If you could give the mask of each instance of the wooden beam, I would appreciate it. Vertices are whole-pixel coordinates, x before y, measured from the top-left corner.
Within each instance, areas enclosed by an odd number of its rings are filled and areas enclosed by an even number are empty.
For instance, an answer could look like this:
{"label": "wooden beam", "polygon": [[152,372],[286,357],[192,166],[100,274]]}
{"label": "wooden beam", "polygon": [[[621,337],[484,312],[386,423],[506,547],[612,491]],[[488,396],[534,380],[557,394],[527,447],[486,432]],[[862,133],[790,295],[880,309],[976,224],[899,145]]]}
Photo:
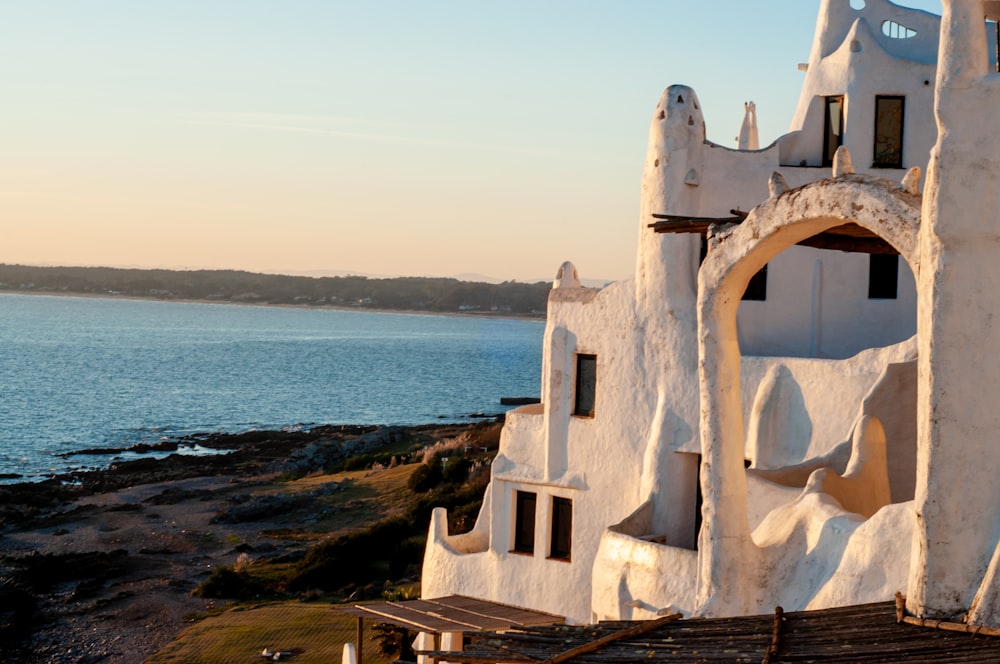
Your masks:
{"label": "wooden beam", "polygon": [[453,662],[460,664],[538,664],[539,660],[529,659],[523,655],[519,655],[508,657],[499,654],[495,656],[489,655],[464,655],[460,652],[440,651],[423,651],[419,654],[438,659]]}
{"label": "wooden beam", "polygon": [[781,631],[783,620],[783,608],[780,606],[776,606],[775,611],[772,632],[772,639],[763,659],[761,664],[771,664],[773,658],[777,658],[780,645]]}
{"label": "wooden beam", "polygon": [[1000,636],[1000,628],[978,625],[971,623],[958,623],[917,617],[906,615],[905,604],[905,596],[898,591],[895,596],[897,623],[948,631],[969,633],[975,635],[994,636]]}
{"label": "wooden beam", "polygon": [[[801,240],[796,244],[814,248],[857,253],[898,255],[898,251],[879,236],[864,228],[853,223],[847,223]],[[689,217],[673,215],[665,215],[653,214],[659,220],[647,225],[657,233],[693,233],[707,235],[710,225],[727,223],[738,224],[745,220],[745,215],[725,218]]]}
{"label": "wooden beam", "polygon": [[683,614],[675,613],[656,620],[645,621],[635,626],[607,635],[596,640],[568,650],[545,661],[544,664],[560,664],[580,655],[595,651],[608,644],[652,631],[672,622],[679,620]]}
{"label": "wooden beam", "polygon": [[364,632],[363,625],[364,618],[358,615],[356,623],[356,648],[357,664],[362,664],[363,660],[363,636]]}

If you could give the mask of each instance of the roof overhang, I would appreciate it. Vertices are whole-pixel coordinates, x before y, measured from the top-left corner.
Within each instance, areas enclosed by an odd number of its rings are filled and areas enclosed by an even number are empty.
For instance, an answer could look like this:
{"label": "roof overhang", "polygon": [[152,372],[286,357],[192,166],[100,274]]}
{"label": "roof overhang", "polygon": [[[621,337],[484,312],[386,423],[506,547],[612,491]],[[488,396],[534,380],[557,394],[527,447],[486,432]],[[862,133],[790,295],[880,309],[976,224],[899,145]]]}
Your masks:
{"label": "roof overhang", "polygon": [[[854,223],[847,223],[828,229],[823,232],[800,241],[796,244],[815,248],[873,254],[898,254],[897,250],[876,234]],[[712,226],[723,226],[729,224],[738,225],[746,219],[747,213],[733,210],[734,217],[695,217],[676,215],[656,214],[650,215],[657,220],[647,225],[656,233],[691,233],[705,236]]]}
{"label": "roof overhang", "polygon": [[565,618],[557,615],[459,595],[453,595],[434,599],[358,604],[348,607],[337,607],[339,612],[428,633],[463,632],[469,631],[492,632],[510,629],[563,623]]}

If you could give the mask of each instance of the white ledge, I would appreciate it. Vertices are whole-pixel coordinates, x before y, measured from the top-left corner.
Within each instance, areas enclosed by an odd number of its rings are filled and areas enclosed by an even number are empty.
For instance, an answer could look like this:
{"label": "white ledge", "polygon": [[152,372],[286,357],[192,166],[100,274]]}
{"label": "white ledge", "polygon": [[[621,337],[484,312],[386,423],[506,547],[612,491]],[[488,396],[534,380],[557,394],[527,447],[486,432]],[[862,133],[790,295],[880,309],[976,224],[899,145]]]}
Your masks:
{"label": "white ledge", "polygon": [[552,479],[547,479],[543,468],[526,464],[516,464],[508,458],[501,454],[496,457],[493,463],[493,480],[517,483],[538,485],[577,490],[584,490],[588,488],[586,482],[584,473],[576,471],[568,471],[559,477]]}

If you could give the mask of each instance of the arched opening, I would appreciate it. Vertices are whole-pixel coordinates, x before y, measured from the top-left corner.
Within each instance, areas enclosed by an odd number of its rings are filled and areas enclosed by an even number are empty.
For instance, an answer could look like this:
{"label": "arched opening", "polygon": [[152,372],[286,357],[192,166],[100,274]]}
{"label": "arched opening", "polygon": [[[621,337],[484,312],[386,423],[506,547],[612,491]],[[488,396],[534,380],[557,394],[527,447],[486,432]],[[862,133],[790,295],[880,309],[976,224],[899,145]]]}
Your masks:
{"label": "arched opening", "polygon": [[[824,180],[784,193],[755,208],[741,225],[713,241],[699,275],[699,324],[702,456],[703,526],[700,538],[702,581],[698,596],[704,600],[740,602],[739,610],[754,610],[754,598],[738,577],[746,575],[734,561],[756,560],[761,554],[754,541],[751,519],[769,506],[749,504],[748,475],[754,475],[754,469],[746,470],[748,423],[744,415],[758,406],[753,454],[786,458],[781,478],[774,473],[768,480],[797,494],[808,481],[818,484],[813,489],[832,492],[846,510],[857,511],[867,518],[884,503],[891,502],[887,480],[880,483],[884,500],[857,501],[852,490],[858,482],[872,484],[872,459],[886,473],[884,429],[876,419],[859,417],[867,389],[834,384],[831,360],[805,359],[784,363],[771,358],[761,364],[758,384],[770,383],[758,405],[742,394],[743,363],[737,319],[742,294],[753,275],[775,257],[800,242],[846,224],[855,224],[891,244],[913,272],[917,271],[917,242],[920,214],[920,197],[902,190],[897,184],[869,176],[849,175]],[[827,458],[814,446],[813,433],[803,426],[810,416],[809,402],[826,399],[831,408],[851,409],[840,418],[856,425],[845,427],[843,444]],[[867,362],[869,373],[886,370],[888,365],[914,359],[905,342],[884,353],[852,358],[854,370]],[[779,410],[777,417],[786,417],[785,441],[763,440],[782,427],[759,420],[776,414],[768,408]],[[737,593],[722,590],[728,585],[743,589]],[[881,462],[873,456],[880,448],[884,454]],[[788,413],[799,406],[803,413]]]}
{"label": "arched opening", "polygon": [[[798,245],[786,248],[768,262],[765,271],[755,274],[743,296],[737,313],[738,341],[743,355],[839,359],[851,357],[868,348],[888,346],[908,339],[916,333],[916,280],[910,265],[886,244],[872,242],[876,248],[827,249]],[[848,224],[844,230],[859,229],[856,224]],[[765,283],[759,278],[762,273],[767,275]]]}

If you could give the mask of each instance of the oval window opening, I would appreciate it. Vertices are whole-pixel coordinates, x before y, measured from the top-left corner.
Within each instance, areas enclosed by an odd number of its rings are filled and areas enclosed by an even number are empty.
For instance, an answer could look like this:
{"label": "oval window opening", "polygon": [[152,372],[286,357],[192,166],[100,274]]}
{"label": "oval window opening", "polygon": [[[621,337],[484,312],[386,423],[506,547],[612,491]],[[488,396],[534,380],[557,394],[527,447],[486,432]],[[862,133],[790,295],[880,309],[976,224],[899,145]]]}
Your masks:
{"label": "oval window opening", "polygon": [[917,35],[917,31],[890,20],[886,20],[882,22],[882,32],[884,35],[893,39],[907,39],[915,37]]}
{"label": "oval window opening", "polygon": [[850,4],[851,8],[858,11],[863,10],[866,6],[866,0],[850,0]]}

